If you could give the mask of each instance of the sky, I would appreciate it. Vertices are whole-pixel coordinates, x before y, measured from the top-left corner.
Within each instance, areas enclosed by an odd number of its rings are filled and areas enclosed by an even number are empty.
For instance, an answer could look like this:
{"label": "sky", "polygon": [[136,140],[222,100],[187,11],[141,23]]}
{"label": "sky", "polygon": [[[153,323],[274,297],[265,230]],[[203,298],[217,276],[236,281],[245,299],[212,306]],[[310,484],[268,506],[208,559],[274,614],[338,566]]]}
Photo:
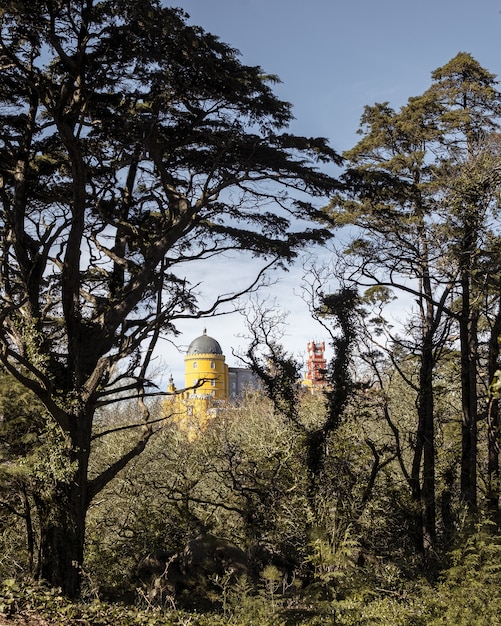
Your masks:
{"label": "sky", "polygon": [[[397,111],[412,96],[419,95],[430,87],[432,71],[445,64],[459,52],[468,52],[486,69],[501,78],[501,0],[333,0],[179,0],[169,5],[181,7],[189,16],[188,23],[198,25],[240,51],[242,64],[261,66],[266,73],[278,75],[282,82],[274,87],[275,94],[293,105],[294,120],[289,129],[296,134],[326,137],[333,148],[340,153],[356,145],[359,122],[364,106],[386,101]],[[207,328],[207,334],[219,340],[229,366],[239,366],[239,362],[231,353],[245,348],[247,332],[243,318],[237,314],[205,320],[191,320],[178,325],[181,335],[174,344],[162,342],[157,361],[157,382],[163,387],[171,373],[178,387],[184,383],[183,357],[189,343]],[[272,276],[279,282],[263,292],[262,298],[281,307],[283,320],[283,344],[291,354],[300,360],[305,358],[307,341],[328,341],[324,330],[312,320],[307,305],[298,293],[303,268],[299,265],[287,273]],[[251,263],[240,263],[224,260],[211,266],[210,273],[201,277],[200,291],[208,293],[224,280],[229,284],[251,277],[254,268]],[[318,249],[314,254],[321,256],[326,252]]]}

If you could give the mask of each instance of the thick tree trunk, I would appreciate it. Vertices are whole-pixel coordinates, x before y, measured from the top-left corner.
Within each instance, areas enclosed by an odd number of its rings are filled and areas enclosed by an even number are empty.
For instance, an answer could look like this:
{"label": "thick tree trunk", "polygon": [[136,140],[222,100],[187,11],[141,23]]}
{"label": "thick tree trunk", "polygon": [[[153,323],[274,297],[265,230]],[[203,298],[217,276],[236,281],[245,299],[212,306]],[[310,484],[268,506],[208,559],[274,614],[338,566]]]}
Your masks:
{"label": "thick tree trunk", "polygon": [[37,572],[39,577],[47,581],[51,586],[60,587],[65,595],[71,598],[78,597],[80,590],[84,552],[86,514],[93,497],[103,489],[132,459],[141,454],[150,438],[155,431],[146,424],[136,442],[127,452],[120,456],[100,474],[90,481],[88,477],[88,465],[92,427],[92,409],[77,416],[68,416],[73,429],[67,448],[69,453],[66,458],[62,452],[60,477],[48,477],[53,480],[50,490],[45,479],[35,499],[40,521],[41,537]]}
{"label": "thick tree trunk", "polygon": [[435,362],[433,346],[435,333],[441,314],[441,308],[435,309],[433,302],[433,293],[428,261],[428,248],[425,226],[420,227],[420,238],[423,248],[422,268],[423,267],[421,310],[422,333],[421,338],[419,377],[419,384],[417,400],[418,426],[416,440],[416,446],[411,475],[413,496],[419,502],[420,539],[421,543],[420,548],[426,560],[433,553],[436,543],[435,457],[434,398],[433,377]]}
{"label": "thick tree trunk", "polygon": [[72,453],[68,459],[63,459],[63,463],[69,461],[67,468],[76,467],[75,471],[60,480],[56,479],[50,491],[44,486],[36,498],[41,534],[37,573],[39,577],[54,587],[60,588],[66,597],[77,598],[80,592],[84,551],[86,515],[89,503],[87,474],[89,445],[82,445],[87,436],[86,432],[80,432],[74,438],[70,449]]}
{"label": "thick tree trunk", "polygon": [[85,534],[85,508],[81,506],[81,497],[77,492],[81,490],[75,485],[58,485],[55,490],[53,499],[43,502],[39,508],[41,528],[41,542],[40,546],[38,576],[54,587],[60,588],[65,595],[71,598],[78,597],[80,590]]}
{"label": "thick tree trunk", "polygon": [[501,474],[499,460],[499,453],[501,441],[501,428],[499,404],[499,399],[493,399],[489,405],[488,426],[488,462],[487,495],[486,495],[489,518],[499,527],[501,526],[501,514],[499,506]]}

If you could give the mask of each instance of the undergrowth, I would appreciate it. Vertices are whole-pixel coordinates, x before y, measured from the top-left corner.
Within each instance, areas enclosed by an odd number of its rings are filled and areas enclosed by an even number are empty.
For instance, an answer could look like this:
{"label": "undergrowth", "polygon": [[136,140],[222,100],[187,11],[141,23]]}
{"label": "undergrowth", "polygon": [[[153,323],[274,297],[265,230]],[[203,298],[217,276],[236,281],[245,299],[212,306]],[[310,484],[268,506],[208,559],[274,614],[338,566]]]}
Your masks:
{"label": "undergrowth", "polygon": [[196,613],[161,607],[139,608],[131,605],[103,602],[97,599],[90,602],[71,602],[63,597],[59,590],[51,589],[39,583],[31,583],[10,578],[0,583],[0,615],[8,618],[38,616],[57,626],[295,626],[501,626],[501,545],[499,539],[480,532],[451,554],[450,566],[435,585],[422,581],[409,582],[397,589],[352,589],[350,594],[342,598],[338,595],[333,599],[297,592],[296,596],[282,595],[273,572],[267,570],[262,591],[256,594],[246,585],[228,586],[221,581],[220,612]]}

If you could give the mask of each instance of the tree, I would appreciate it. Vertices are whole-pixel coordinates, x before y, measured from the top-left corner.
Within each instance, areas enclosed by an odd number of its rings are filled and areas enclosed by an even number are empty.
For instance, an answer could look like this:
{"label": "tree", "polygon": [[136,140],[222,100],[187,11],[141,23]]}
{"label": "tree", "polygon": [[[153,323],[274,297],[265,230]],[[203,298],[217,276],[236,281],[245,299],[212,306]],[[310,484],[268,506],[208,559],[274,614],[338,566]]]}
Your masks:
{"label": "tree", "polygon": [[[351,223],[360,227],[359,234],[350,246],[359,283],[367,288],[366,298],[387,300],[389,288],[412,294],[417,301],[418,315],[405,339],[392,336],[390,340],[399,353],[414,353],[419,360],[419,383],[413,383],[407,378],[409,385],[417,393],[416,402],[417,423],[413,458],[409,481],[413,497],[418,505],[422,551],[427,552],[434,546],[436,531],[435,501],[433,372],[436,361],[436,345],[446,302],[451,290],[450,282],[441,280],[434,269],[441,252],[432,217],[435,205],[433,183],[434,173],[427,161],[427,153],[432,142],[437,140],[436,130],[428,121],[435,103],[425,98],[413,98],[397,113],[385,103],[366,108],[361,122],[363,139],[345,155],[351,164],[344,177],[347,193],[336,195],[332,203],[331,217],[336,225]],[[409,275],[415,280],[411,283],[405,279]]]}
{"label": "tree", "polygon": [[[325,386],[318,392],[323,409],[313,422],[305,422],[300,409],[306,393],[300,382],[300,365],[284,348],[278,340],[281,318],[276,312],[257,308],[247,319],[251,339],[245,358],[246,362],[259,379],[276,412],[285,420],[294,435],[301,443],[308,476],[308,494],[309,514],[312,524],[320,527],[319,502],[330,489],[327,485],[326,466],[329,446],[341,423],[344,411],[355,387],[351,377],[352,351],[355,344],[359,297],[355,289],[342,288],[336,293],[324,293],[325,284],[314,283],[304,287],[304,292],[308,294],[308,302],[313,316],[329,333],[334,354],[324,374]],[[328,493],[327,499],[333,494]]]}
{"label": "tree", "polygon": [[501,478],[499,460],[501,435],[499,399],[499,371],[498,367],[500,352],[499,338],[501,334],[501,299],[499,295],[499,285],[497,285],[497,310],[489,326],[488,345],[487,368],[489,386],[488,393],[489,399],[487,407],[487,427],[488,447],[487,488],[486,500],[490,518],[499,527],[501,526],[500,509]]}
{"label": "tree", "polygon": [[[92,500],[145,446],[155,431],[145,400],[152,388],[148,372],[155,345],[162,333],[174,334],[176,319],[214,314],[220,307],[257,286],[266,268],[291,260],[302,243],[325,240],[327,232],[320,228],[295,226],[321,217],[310,199],[331,193],[337,182],[317,168],[316,163],[339,162],[339,158],[323,139],[297,137],[285,131],[291,118],[291,106],[275,97],[269,85],[276,79],[240,62],[237,52],[198,27],[189,26],[182,11],[163,7],[157,0],[123,1],[118,12],[112,0],[47,0],[31,6],[15,2],[5,2],[0,12],[0,90],[2,130],[0,136],[1,303],[0,358],[6,369],[39,398],[59,430],[65,470],[36,497],[41,526],[40,575],[72,597],[78,594],[84,545],[86,512]],[[141,401],[134,426],[137,436],[130,448],[92,479],[88,474],[95,409],[119,398],[136,397]],[[243,251],[264,260],[253,283],[216,297],[208,306],[199,307],[193,287],[185,278],[188,264],[233,251]]]}
{"label": "tree", "polygon": [[[495,129],[499,114],[499,97],[494,88],[494,77],[467,54],[461,52],[445,66],[433,72],[433,85],[421,96],[411,98],[397,113],[386,103],[366,107],[362,120],[360,143],[345,154],[350,166],[343,178],[346,188],[332,200],[332,219],[336,226],[351,224],[360,227],[350,247],[353,280],[377,293],[389,288],[412,296],[417,305],[417,313],[407,324],[405,337],[390,336],[395,355],[413,354],[419,358],[419,380],[406,379],[416,395],[417,424],[410,484],[416,502],[420,502],[424,552],[434,547],[436,538],[435,469],[435,425],[436,419],[434,377],[439,359],[448,342],[452,342],[452,328],[458,331],[461,358],[462,434],[461,491],[464,502],[471,513],[475,513],[477,505],[477,422],[479,418],[478,325],[481,314],[489,318],[490,310],[480,311],[480,304],[487,285],[498,272],[497,259],[484,251],[488,239],[493,236],[491,223],[500,188]],[[393,362],[398,368],[398,356]]]}
{"label": "tree", "polygon": [[437,168],[443,191],[443,206],[446,213],[447,235],[450,239],[448,257],[458,273],[458,293],[460,300],[460,309],[457,315],[459,329],[461,361],[462,417],[461,494],[470,514],[475,515],[477,511],[477,440],[479,413],[478,382],[478,326],[481,313],[479,303],[489,277],[498,272],[497,262],[488,267],[480,262],[486,247],[492,213],[499,203],[501,176],[497,130],[501,113],[501,95],[496,89],[496,76],[481,67],[468,53],[460,53],[449,62],[432,73],[434,82],[427,93],[439,105],[434,121],[440,132],[446,156]]}
{"label": "tree", "polygon": [[325,386],[323,390],[323,396],[325,403],[325,419],[314,428],[308,429],[306,435],[306,464],[309,470],[310,484],[309,492],[313,511],[316,507],[315,500],[320,491],[321,484],[325,479],[324,473],[330,440],[334,437],[342,421],[343,413],[350,398],[353,394],[355,387],[351,372],[353,351],[356,344],[357,328],[360,301],[356,289],[343,286],[336,292],[325,293],[325,283],[319,284],[314,281],[308,286],[304,286],[304,293],[308,292],[310,310],[314,319],[318,321],[330,337],[330,344],[333,349],[333,356],[328,364],[324,373]]}

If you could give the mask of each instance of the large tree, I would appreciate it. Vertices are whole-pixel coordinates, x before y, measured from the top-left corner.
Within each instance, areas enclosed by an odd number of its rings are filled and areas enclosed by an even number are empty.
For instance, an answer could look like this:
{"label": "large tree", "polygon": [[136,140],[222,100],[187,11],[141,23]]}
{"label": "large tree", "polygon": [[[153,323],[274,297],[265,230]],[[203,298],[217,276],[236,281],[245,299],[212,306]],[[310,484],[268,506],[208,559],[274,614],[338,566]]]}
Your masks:
{"label": "large tree", "polygon": [[411,318],[403,337],[392,336],[393,355],[416,356],[419,362],[418,381],[406,378],[416,398],[417,424],[409,482],[413,496],[420,505],[423,550],[434,547],[436,532],[435,477],[435,430],[436,418],[434,378],[439,358],[447,340],[454,341],[451,329],[457,334],[461,365],[462,428],[461,497],[470,512],[475,514],[477,505],[477,422],[479,418],[478,325],[481,314],[492,319],[490,310],[481,311],[481,304],[492,290],[493,276],[498,274],[498,260],[485,249],[495,230],[495,210],[500,188],[498,142],[494,131],[499,123],[500,103],[494,76],[482,68],[469,54],[459,53],[455,58],[432,74],[433,84],[422,96],[412,98],[397,112],[386,103],[366,107],[362,120],[359,143],[345,155],[350,165],[344,177],[346,188],[333,199],[331,216],[336,225],[355,224],[358,229],[349,250],[354,260],[351,274],[359,284],[385,291],[388,287],[410,296],[417,304],[416,315]]}
{"label": "large tree", "polygon": [[[438,104],[434,122],[441,136],[437,173],[442,196],[440,212],[444,218],[446,235],[449,239],[447,257],[458,276],[456,293],[460,302],[456,317],[459,331],[461,363],[462,425],[461,495],[470,513],[475,514],[477,510],[477,443],[480,400],[478,396],[479,322],[482,312],[480,304],[499,270],[497,255],[488,253],[489,241],[497,231],[496,215],[499,204],[501,181],[501,172],[498,131],[501,117],[501,95],[497,89],[496,76],[485,69],[467,53],[460,53],[432,73],[433,83],[426,94]],[[484,312],[488,319],[494,317],[489,309]]]}
{"label": "large tree", "polygon": [[349,249],[358,283],[369,289],[367,296],[385,299],[389,289],[412,294],[416,302],[418,314],[404,337],[392,336],[388,345],[392,346],[393,362],[398,367],[399,356],[413,354],[418,362],[418,382],[405,377],[416,398],[417,421],[411,468],[406,474],[417,511],[416,535],[421,549],[425,554],[434,546],[436,533],[435,490],[435,467],[433,371],[436,363],[436,346],[445,305],[451,290],[451,281],[443,281],[436,271],[436,263],[441,253],[435,229],[433,214],[435,208],[433,168],[427,162],[429,146],[437,139],[437,132],[429,122],[430,113],[434,108],[434,103],[424,98],[414,98],[397,113],[385,103],[366,107],[361,122],[362,140],[346,154],[350,166],[344,176],[347,191],[333,198],[331,216],[336,225],[350,223],[360,227]]}
{"label": "large tree", "polygon": [[[213,314],[221,304],[256,286],[265,268],[291,259],[302,243],[324,239],[327,233],[310,222],[320,216],[311,198],[332,193],[336,181],[319,170],[316,164],[340,161],[324,140],[300,137],[287,133],[292,107],[275,96],[261,68],[242,65],[237,52],[198,27],[188,26],[186,15],[155,0],[49,0],[32,3],[4,2],[0,11],[0,237],[1,259],[0,288],[0,358],[6,369],[39,398],[59,431],[58,453],[64,457],[60,471],[35,495],[41,524],[40,575],[72,596],[78,594],[84,545],[86,512],[93,498],[133,458],[142,451],[155,430],[144,402],[136,442],[95,477],[88,474],[95,409],[121,395],[144,397],[148,392],[148,372],[154,345],[161,333],[174,333],[176,318]],[[224,286],[213,302],[201,309],[186,276],[189,261],[201,262],[234,249],[261,258],[253,285]]]}

